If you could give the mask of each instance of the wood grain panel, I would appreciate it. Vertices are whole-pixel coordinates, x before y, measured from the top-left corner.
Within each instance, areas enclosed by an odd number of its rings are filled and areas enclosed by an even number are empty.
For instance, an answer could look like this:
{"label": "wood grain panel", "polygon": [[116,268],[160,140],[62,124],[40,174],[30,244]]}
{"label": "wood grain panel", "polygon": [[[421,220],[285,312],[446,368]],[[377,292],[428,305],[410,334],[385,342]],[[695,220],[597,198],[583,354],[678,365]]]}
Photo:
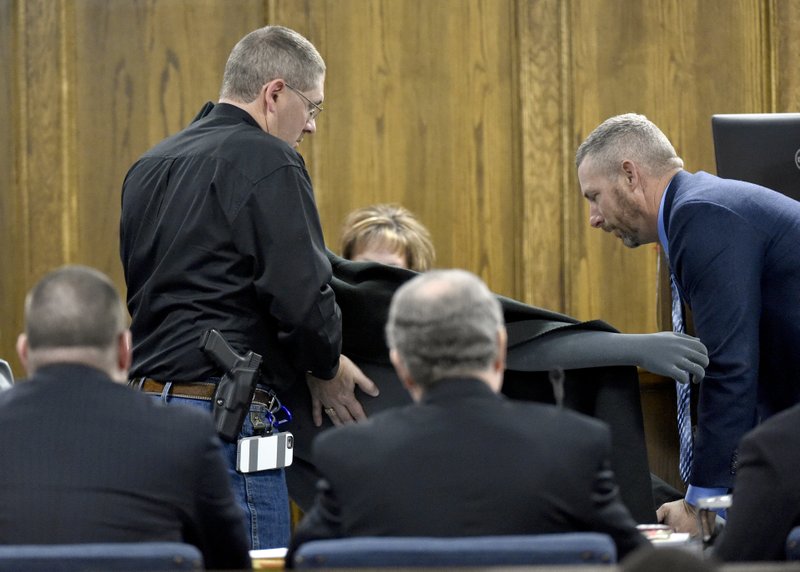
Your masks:
{"label": "wood grain panel", "polygon": [[225,63],[230,50],[241,37],[266,23],[265,5],[262,0],[180,0],[140,2],[116,0],[111,10],[107,0],[82,0],[76,3],[75,81],[76,103],[73,111],[76,128],[76,186],[80,196],[75,221],[80,259],[112,275],[120,287],[124,285],[118,251],[118,227],[121,184],[126,172],[139,155],[155,143],[187,125],[207,100],[217,101]]}
{"label": "wood grain panel", "polygon": [[13,116],[7,124],[14,127],[7,133],[10,152],[5,158],[9,163],[6,173],[11,184],[3,191],[4,248],[4,273],[14,280],[3,288],[3,305],[8,308],[8,318],[3,318],[2,356],[8,356],[18,376],[23,373],[14,353],[14,340],[23,327],[22,310],[25,293],[36,280],[49,270],[69,260],[74,243],[69,224],[72,203],[67,194],[65,185],[70,173],[67,163],[70,148],[67,125],[66,108],[69,102],[69,85],[66,79],[66,69],[69,64],[63,56],[68,33],[65,29],[70,3],[66,1],[51,2],[34,0],[4,5],[3,47],[9,72],[4,97]]}
{"label": "wood grain panel", "polygon": [[773,42],[770,46],[774,53],[773,64],[773,80],[775,88],[775,108],[770,111],[785,112],[800,112],[800,63],[800,0],[772,0],[768,4],[772,11],[771,26],[774,31]]}
{"label": "wood grain panel", "polygon": [[432,2],[426,0],[318,1],[307,3],[275,1],[274,23],[288,25],[306,33],[320,50],[328,65],[325,108],[312,144],[302,146],[312,174],[328,243],[336,249],[342,220],[351,209],[378,201],[396,201],[415,211],[431,229],[438,254],[438,266],[460,266],[478,273],[498,292],[518,296],[516,259],[519,247],[518,178],[515,169],[517,148],[515,133],[518,126],[514,63],[514,10],[511,1],[443,0]]}
{"label": "wood grain panel", "polygon": [[3,84],[0,107],[12,110],[14,130],[6,132],[0,144],[11,152],[1,154],[11,167],[1,170],[9,182],[2,192],[3,260],[15,268],[14,283],[2,281],[4,309],[0,356],[13,353],[13,339],[22,327],[22,301],[25,293],[42,274],[64,263],[85,263],[109,273],[124,293],[118,250],[119,193],[125,172],[135,158],[155,142],[186,125],[205,101],[216,100],[229,49],[246,33],[266,23],[264,0],[230,0],[224,3],[208,0],[134,1],[75,0],[10,2],[3,0],[1,34],[4,69],[15,70]]}
{"label": "wood grain panel", "polygon": [[601,318],[628,332],[656,330],[656,248],[646,247],[630,253],[613,238],[588,227],[586,207],[579,194],[572,157],[579,142],[605,117],[628,111],[644,112],[671,137],[689,170],[715,170],[709,117],[714,113],[800,110],[800,0],[532,0],[69,0],[0,0],[0,118],[7,127],[0,135],[0,252],[6,270],[0,280],[0,356],[12,355],[24,293],[43,272],[63,262],[83,262],[107,271],[121,287],[117,239],[119,191],[126,168],[150,145],[187,124],[204,100],[216,99],[225,58],[240,36],[266,23],[289,25],[311,38],[328,62],[325,111],[319,120],[319,132],[301,146],[314,180],[328,243],[336,249],[342,219],[352,208],[379,201],[398,201],[413,209],[432,230],[441,266],[461,266],[481,274],[495,291],[586,319]]}
{"label": "wood grain panel", "polygon": [[68,222],[71,204],[65,191],[65,182],[69,176],[67,161],[69,146],[65,107],[69,100],[65,69],[68,64],[62,56],[66,39],[65,20],[70,3],[63,1],[32,0],[28,2],[3,3],[0,29],[4,70],[8,70],[3,82],[1,107],[11,115],[5,125],[14,126],[3,135],[3,164],[2,235],[3,261],[2,298],[3,314],[0,326],[0,355],[9,361],[17,377],[23,377],[23,372],[14,350],[16,335],[23,329],[23,304],[25,294],[32,284],[47,271],[68,261],[74,243]]}
{"label": "wood grain panel", "polygon": [[678,460],[679,443],[677,425],[676,391],[674,381],[644,371],[640,371],[641,398],[645,433],[650,471],[660,477],[679,490],[684,490],[685,486],[682,482],[679,473]]}
{"label": "wood grain panel", "polygon": [[0,258],[2,265],[0,276],[0,357],[10,362],[18,376],[20,372],[14,349],[14,344],[22,322],[22,298],[24,294],[24,285],[20,283],[20,273],[24,266],[24,243],[19,222],[20,199],[15,182],[17,157],[17,141],[20,127],[16,111],[17,101],[15,90],[17,86],[17,76],[11,70],[15,70],[18,51],[14,42],[15,14],[13,0],[0,0],[0,69],[7,70],[0,80],[0,123],[3,127],[0,131]]}
{"label": "wood grain panel", "polygon": [[[649,116],[670,138],[690,171],[714,169],[710,124],[712,113],[754,111],[767,105],[764,85],[770,71],[761,51],[766,41],[761,20],[765,4],[756,0],[649,0],[633,3],[617,3],[574,0],[571,4],[575,134],[574,147],[604,118],[633,110]],[[567,312],[583,318],[603,318],[627,332],[656,330],[655,280],[658,247],[650,245],[629,253],[617,240],[598,231],[589,232],[587,208],[579,194],[576,182],[565,224],[573,230],[568,235],[566,265],[568,301]]]}
{"label": "wood grain panel", "polygon": [[20,76],[19,109],[21,128],[17,144],[20,151],[18,169],[22,208],[20,223],[27,248],[23,279],[27,287],[52,268],[65,263],[69,260],[74,243],[69,225],[71,204],[67,194],[69,139],[67,110],[71,87],[66,80],[67,76],[66,67],[71,64],[62,54],[68,32],[65,28],[65,12],[70,4],[65,1],[32,0],[18,4],[17,20],[20,24],[20,48],[16,71]]}
{"label": "wood grain panel", "polygon": [[521,230],[522,250],[520,264],[523,271],[523,301],[556,311],[565,311],[564,268],[564,200],[569,178],[570,155],[568,135],[570,131],[568,76],[569,56],[565,49],[568,10],[561,0],[531,2],[520,0],[518,4],[519,18],[519,54],[522,152],[521,173],[523,190],[522,203],[523,221]]}

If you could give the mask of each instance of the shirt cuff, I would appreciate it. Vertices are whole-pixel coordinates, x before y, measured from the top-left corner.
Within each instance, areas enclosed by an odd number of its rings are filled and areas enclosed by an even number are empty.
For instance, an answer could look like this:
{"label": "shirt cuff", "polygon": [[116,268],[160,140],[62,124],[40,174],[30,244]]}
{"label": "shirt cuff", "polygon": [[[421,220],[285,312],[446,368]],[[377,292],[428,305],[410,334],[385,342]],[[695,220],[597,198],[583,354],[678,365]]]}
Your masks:
{"label": "shirt cuff", "polygon": [[689,485],[685,497],[686,502],[696,507],[699,499],[715,496],[719,496],[728,494],[728,489],[720,487],[702,487],[691,485]]}
{"label": "shirt cuff", "polygon": [[314,371],[309,370],[305,373],[307,373],[314,377],[322,380],[329,381],[336,377],[339,371],[340,365],[340,359],[337,359],[336,364],[332,368],[328,370],[324,370]]}
{"label": "shirt cuff", "polygon": [[[684,500],[695,508],[700,499],[715,496],[728,495],[729,489],[722,487],[702,487],[689,485]],[[727,514],[726,509],[717,509],[716,511],[722,518],[726,518]]]}

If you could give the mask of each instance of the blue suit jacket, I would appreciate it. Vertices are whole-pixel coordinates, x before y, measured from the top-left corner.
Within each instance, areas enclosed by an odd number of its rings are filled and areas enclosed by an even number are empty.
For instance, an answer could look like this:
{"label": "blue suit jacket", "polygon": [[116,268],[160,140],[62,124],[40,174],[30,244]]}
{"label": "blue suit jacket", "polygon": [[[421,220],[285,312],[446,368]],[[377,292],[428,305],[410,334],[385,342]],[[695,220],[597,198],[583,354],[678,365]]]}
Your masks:
{"label": "blue suit jacket", "polygon": [[748,183],[724,179],[702,172],[692,174],[681,170],[673,179],[666,192],[664,218],[671,266],[684,302],[691,308],[696,335],[708,346],[710,362],[698,394],[692,485],[708,487],[731,487],[736,466],[736,449],[743,435],[761,420],[800,401],[800,222],[800,203],[771,190]]}

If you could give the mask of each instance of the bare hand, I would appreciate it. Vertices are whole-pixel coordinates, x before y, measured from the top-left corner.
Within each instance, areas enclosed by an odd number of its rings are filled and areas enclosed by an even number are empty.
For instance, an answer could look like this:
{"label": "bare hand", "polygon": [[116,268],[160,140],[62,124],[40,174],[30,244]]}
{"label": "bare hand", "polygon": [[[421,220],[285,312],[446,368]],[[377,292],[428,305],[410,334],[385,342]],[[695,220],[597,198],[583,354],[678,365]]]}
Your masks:
{"label": "bare hand", "polygon": [[699,534],[696,511],[694,507],[682,499],[663,504],[657,510],[657,516],[659,523],[665,524],[671,527],[674,531],[684,533],[688,532],[693,537]]}
{"label": "bare hand", "polygon": [[337,426],[365,419],[366,415],[354,393],[356,385],[368,395],[375,397],[379,395],[379,391],[376,385],[346,356],[340,356],[339,368],[335,377],[329,380],[323,380],[307,374],[306,381],[310,391],[312,400],[312,417],[316,427],[322,426],[322,414],[324,410],[333,424]]}

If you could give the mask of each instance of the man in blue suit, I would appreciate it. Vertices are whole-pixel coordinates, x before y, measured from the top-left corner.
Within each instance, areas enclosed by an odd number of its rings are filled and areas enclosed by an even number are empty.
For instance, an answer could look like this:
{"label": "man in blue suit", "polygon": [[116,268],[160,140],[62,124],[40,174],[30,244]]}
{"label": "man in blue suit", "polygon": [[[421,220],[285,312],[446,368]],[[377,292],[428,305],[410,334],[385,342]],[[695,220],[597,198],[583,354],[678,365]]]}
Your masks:
{"label": "man in blue suit", "polygon": [[667,137],[643,115],[627,114],[610,118],[595,129],[577,150],[576,161],[581,189],[590,206],[590,225],[615,235],[629,248],[658,241],[663,248],[681,301],[691,310],[695,332],[709,350],[710,363],[697,393],[692,445],[688,448],[692,460],[685,501],[664,504],[659,510],[659,519],[680,530],[695,530],[694,507],[698,499],[728,492],[732,486],[737,463],[737,450],[741,437],[763,419],[800,401],[800,234],[800,203],[776,192],[753,184],[719,178],[704,172],[688,173]]}

